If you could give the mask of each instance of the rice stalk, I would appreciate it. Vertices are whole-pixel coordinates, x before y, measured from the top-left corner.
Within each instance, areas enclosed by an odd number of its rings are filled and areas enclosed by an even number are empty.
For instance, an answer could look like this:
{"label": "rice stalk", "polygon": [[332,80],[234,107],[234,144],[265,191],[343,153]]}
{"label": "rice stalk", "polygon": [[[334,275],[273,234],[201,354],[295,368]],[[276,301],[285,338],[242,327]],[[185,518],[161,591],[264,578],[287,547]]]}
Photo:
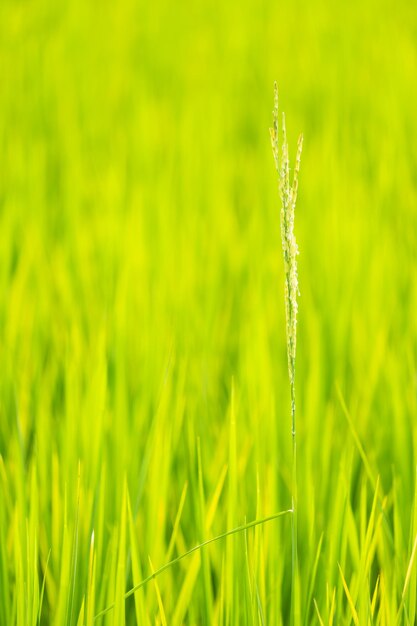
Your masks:
{"label": "rice stalk", "polygon": [[278,108],[278,88],[275,82],[274,92],[273,126],[270,130],[272,147],[275,164],[279,180],[279,191],[281,202],[280,224],[284,263],[287,353],[291,400],[292,471],[292,603],[292,618],[294,626],[300,622],[300,611],[298,573],[297,504],[297,472],[296,449],[296,413],[295,390],[296,340],[296,332],[298,305],[297,298],[299,294],[298,281],[297,258],[299,252],[294,232],[294,222],[303,139],[303,135],[299,136],[294,170],[291,182],[289,159],[289,155],[284,112],[282,116],[282,141],[280,150]]}

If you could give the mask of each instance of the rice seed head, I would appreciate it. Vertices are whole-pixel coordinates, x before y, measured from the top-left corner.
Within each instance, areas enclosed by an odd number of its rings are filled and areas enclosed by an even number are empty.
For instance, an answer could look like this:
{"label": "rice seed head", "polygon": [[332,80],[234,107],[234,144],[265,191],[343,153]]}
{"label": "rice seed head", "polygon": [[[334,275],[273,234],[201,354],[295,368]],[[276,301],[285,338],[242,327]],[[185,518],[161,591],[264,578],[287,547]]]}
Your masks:
{"label": "rice seed head", "polygon": [[284,262],[287,349],[289,374],[291,384],[294,384],[295,372],[296,342],[296,330],[298,306],[297,298],[299,294],[297,264],[298,248],[294,231],[295,210],[298,188],[298,179],[300,168],[303,139],[301,134],[299,138],[292,181],[290,176],[289,153],[286,130],[285,113],[282,114],[282,139],[281,150],[279,149],[278,116],[278,88],[275,82],[274,92],[273,126],[270,130],[272,148],[275,164],[279,179],[279,191],[281,202],[280,220],[281,224],[281,236]]}

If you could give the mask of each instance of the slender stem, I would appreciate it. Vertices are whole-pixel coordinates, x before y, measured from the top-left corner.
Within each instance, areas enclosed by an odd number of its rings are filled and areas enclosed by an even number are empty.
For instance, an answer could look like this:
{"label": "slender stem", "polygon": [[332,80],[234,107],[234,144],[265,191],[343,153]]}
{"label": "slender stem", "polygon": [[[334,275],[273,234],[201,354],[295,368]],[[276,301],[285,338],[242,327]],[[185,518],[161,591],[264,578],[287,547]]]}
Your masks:
{"label": "slender stem", "polygon": [[297,626],[300,617],[299,612],[299,599],[298,576],[298,536],[297,513],[298,502],[297,477],[297,461],[296,438],[296,422],[295,399],[295,387],[294,380],[291,381],[291,405],[292,427],[292,516],[291,524],[292,532],[292,613],[293,625]]}

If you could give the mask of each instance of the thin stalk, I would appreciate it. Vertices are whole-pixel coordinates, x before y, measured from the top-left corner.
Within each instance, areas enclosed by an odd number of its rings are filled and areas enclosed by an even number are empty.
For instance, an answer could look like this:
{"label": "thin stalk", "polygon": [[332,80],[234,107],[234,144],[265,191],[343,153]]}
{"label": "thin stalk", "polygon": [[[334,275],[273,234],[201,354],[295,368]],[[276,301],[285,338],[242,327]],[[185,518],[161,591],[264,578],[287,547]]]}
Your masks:
{"label": "thin stalk", "polygon": [[287,351],[291,401],[292,475],[291,481],[292,503],[292,591],[291,606],[292,624],[296,626],[300,623],[300,600],[298,576],[298,546],[297,513],[298,502],[297,493],[296,417],[295,380],[296,348],[296,329],[298,306],[297,300],[298,292],[298,281],[297,262],[298,248],[294,233],[294,218],[298,187],[298,176],[300,168],[302,145],[303,139],[301,135],[298,141],[297,151],[292,183],[290,181],[289,153],[286,132],[285,115],[282,116],[282,138],[281,155],[279,147],[278,98],[277,83],[274,84],[274,92],[273,128],[270,129],[273,154],[279,179],[279,190],[281,201],[281,235],[284,261],[285,281],[285,296]]}

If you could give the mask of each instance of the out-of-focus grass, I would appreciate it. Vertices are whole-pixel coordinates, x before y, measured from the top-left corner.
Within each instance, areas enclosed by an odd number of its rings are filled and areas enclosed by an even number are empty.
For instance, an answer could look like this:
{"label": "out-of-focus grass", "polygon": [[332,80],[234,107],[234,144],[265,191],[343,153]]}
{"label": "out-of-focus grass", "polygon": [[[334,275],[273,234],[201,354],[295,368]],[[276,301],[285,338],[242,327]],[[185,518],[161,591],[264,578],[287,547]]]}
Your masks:
{"label": "out-of-focus grass", "polygon": [[198,543],[237,525],[290,507],[291,451],[278,197],[269,140],[274,78],[278,81],[292,146],[300,129],[305,137],[296,228],[300,251],[300,305],[297,367],[299,560],[303,624],[395,624],[415,621],[416,565],[412,557],[417,531],[415,484],[417,421],[417,116],[417,14],[409,2],[293,3],[255,2],[147,3],[124,0],[118,3],[3,1],[0,5],[0,585],[0,624],[92,625],[95,614],[114,602],[115,607],[95,624],[288,624],[290,604],[291,532],[288,517],[225,539],[183,560],[124,602],[122,594],[157,568]]}

